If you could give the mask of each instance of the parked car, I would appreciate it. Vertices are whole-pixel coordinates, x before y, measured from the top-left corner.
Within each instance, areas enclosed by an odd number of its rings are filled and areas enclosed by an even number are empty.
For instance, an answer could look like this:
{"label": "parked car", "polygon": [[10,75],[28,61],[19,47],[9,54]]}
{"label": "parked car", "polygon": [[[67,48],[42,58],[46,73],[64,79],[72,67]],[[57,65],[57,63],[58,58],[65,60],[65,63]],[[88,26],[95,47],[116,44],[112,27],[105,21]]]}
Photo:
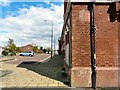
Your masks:
{"label": "parked car", "polygon": [[23,56],[32,56],[30,57],[34,56],[34,52],[32,51],[24,51],[26,52],[22,52],[18,55]]}

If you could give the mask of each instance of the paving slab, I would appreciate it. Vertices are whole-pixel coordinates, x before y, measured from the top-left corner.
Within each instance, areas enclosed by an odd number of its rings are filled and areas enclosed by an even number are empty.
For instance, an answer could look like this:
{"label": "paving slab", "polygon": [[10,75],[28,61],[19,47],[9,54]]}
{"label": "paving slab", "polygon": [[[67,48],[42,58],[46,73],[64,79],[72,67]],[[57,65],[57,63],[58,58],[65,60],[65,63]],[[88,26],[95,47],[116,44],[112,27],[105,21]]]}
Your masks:
{"label": "paving slab", "polygon": [[26,87],[24,88],[41,87],[68,87],[68,86],[64,84],[64,83],[60,81],[57,73],[60,72],[63,67],[63,61],[64,63],[62,56],[54,56],[53,59],[47,58],[47,60],[42,62],[36,63],[26,62],[28,63],[21,63],[17,65],[18,64],[12,64],[7,62],[6,64],[6,62],[2,62],[2,68],[1,66],[0,70],[4,70],[13,71],[13,72],[3,77],[0,77],[0,78],[2,81],[2,85],[0,85],[1,86],[4,88],[10,88],[14,87],[15,88],[20,87],[18,88],[22,88]]}

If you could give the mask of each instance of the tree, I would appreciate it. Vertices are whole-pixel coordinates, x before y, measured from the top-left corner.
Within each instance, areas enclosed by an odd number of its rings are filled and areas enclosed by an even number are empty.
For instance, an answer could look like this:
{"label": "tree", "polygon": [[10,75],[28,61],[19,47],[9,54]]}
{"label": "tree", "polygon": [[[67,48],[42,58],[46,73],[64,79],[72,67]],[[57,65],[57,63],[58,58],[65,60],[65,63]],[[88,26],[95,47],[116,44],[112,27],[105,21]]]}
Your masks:
{"label": "tree", "polygon": [[41,45],[40,50],[43,50],[43,47]]}
{"label": "tree", "polygon": [[15,52],[17,47],[16,46],[14,43],[14,40],[10,38],[9,38],[7,46],[11,51]]}
{"label": "tree", "polygon": [[16,53],[16,45],[14,44],[14,40],[9,38],[7,46],[3,51],[2,54],[6,56],[11,56],[16,55],[15,51]]}
{"label": "tree", "polygon": [[9,37],[8,44],[7,46],[9,47],[11,44],[14,44],[14,40],[10,38]]}
{"label": "tree", "polygon": [[46,49],[43,49],[43,52],[46,53]]}
{"label": "tree", "polygon": [[33,51],[36,53],[38,50],[38,46],[33,46]]}
{"label": "tree", "polygon": [[8,48],[6,48],[2,51],[2,55],[7,56],[13,56],[17,54]]}
{"label": "tree", "polygon": [[16,52],[20,52],[20,47],[16,47]]}
{"label": "tree", "polygon": [[49,47],[47,47],[46,50],[48,53],[49,54],[51,50],[51,48]]}
{"label": "tree", "polygon": [[9,51],[6,47],[2,52],[2,55],[7,56]]}
{"label": "tree", "polygon": [[15,52],[17,47],[16,46],[14,43],[9,45],[9,49]]}

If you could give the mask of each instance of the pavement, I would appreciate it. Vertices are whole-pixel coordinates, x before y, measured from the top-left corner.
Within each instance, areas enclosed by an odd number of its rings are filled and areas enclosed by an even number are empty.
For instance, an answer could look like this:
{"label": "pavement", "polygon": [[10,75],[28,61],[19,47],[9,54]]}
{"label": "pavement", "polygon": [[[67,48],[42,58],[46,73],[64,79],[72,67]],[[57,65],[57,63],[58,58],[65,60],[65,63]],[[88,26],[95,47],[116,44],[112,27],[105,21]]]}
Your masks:
{"label": "pavement", "polygon": [[[31,60],[23,61],[21,58],[21,62],[16,60],[15,62],[14,60],[10,61],[0,62],[0,64],[2,64],[2,66],[0,68],[0,70],[2,73],[0,77],[0,82],[1,80],[0,87],[3,88],[32,88],[36,87],[34,88],[45,87],[69,87],[63,83],[60,79],[61,79],[59,75],[60,75],[60,72],[63,67],[64,62],[63,57],[63,56],[58,55],[54,56],[51,60],[49,55],[48,55],[45,57],[40,61],[35,61]],[[27,59],[29,59],[28,56]],[[14,63],[17,62],[19,63]]]}
{"label": "pavement", "polygon": [[[62,67],[63,69],[64,61],[64,57],[60,55],[57,55],[50,59],[50,55],[46,55],[40,54],[42,55],[35,55],[37,56],[30,58],[32,57],[19,57],[17,56],[14,60],[10,60],[6,59],[9,61],[0,62],[0,64],[3,64],[0,67],[0,86],[1,90],[93,90],[95,89],[89,88],[78,88],[70,87],[67,85],[62,81],[61,82],[62,77],[60,75]],[[102,88],[98,88],[95,90],[118,90],[120,89],[108,88],[106,89]]]}
{"label": "pavement", "polygon": [[6,61],[15,60],[16,56],[1,56],[0,58],[0,62]]}

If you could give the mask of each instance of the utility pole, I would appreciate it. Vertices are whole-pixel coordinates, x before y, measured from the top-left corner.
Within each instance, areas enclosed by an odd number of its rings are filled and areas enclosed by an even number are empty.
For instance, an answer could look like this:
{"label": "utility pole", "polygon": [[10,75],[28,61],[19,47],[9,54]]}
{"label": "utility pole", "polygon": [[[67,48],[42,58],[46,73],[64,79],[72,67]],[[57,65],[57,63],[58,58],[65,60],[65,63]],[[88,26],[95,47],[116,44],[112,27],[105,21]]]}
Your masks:
{"label": "utility pole", "polygon": [[51,58],[52,60],[52,55],[53,51],[52,47],[53,43],[53,19],[52,21],[52,26],[51,37]]}
{"label": "utility pole", "polygon": [[94,7],[95,3],[93,2],[91,2],[90,5],[90,34],[91,48],[91,61],[92,75],[92,88],[96,90],[96,31],[95,25],[95,21],[94,17],[95,19],[94,12]]}
{"label": "utility pole", "polygon": [[[53,47],[52,49],[53,45],[52,47],[53,43],[53,19],[51,25],[52,26],[51,31],[51,58],[52,60],[53,51]],[[47,21],[49,20],[45,20],[43,21]]]}
{"label": "utility pole", "polygon": [[54,57],[55,55],[55,50],[56,52],[55,47],[55,36],[54,39]]}

